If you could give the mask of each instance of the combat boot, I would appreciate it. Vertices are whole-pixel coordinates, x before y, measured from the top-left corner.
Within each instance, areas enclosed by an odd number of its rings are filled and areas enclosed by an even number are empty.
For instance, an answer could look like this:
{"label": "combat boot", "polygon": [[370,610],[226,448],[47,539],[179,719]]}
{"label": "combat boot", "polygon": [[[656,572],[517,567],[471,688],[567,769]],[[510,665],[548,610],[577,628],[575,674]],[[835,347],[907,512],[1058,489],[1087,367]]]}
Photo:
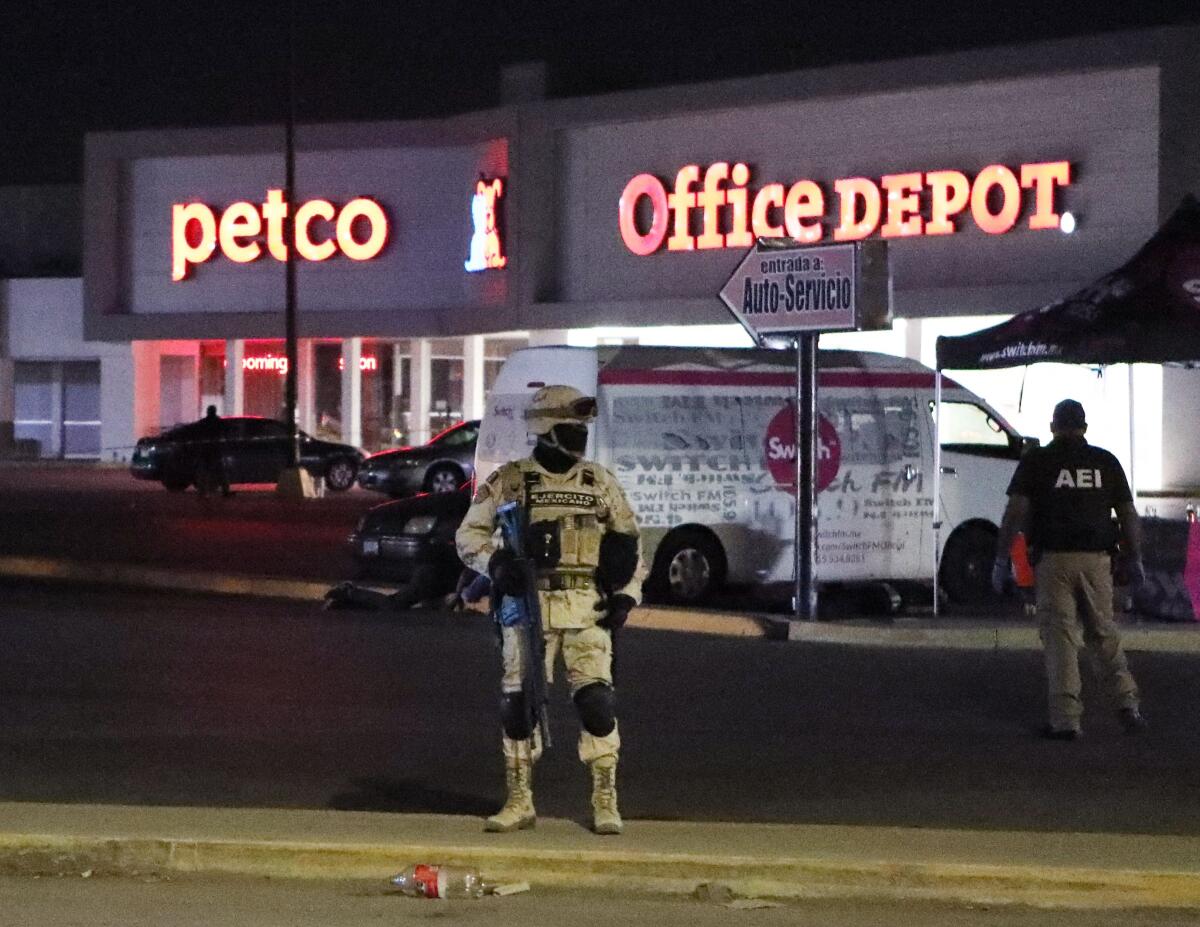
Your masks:
{"label": "combat boot", "polygon": [[594,832],[599,835],[617,835],[623,832],[623,823],[618,810],[616,783],[617,757],[603,757],[592,762],[591,769],[593,786],[592,801],[594,820]]}
{"label": "combat boot", "polygon": [[533,761],[530,755],[518,755],[506,758],[506,774],[507,796],[505,804],[497,813],[486,820],[484,830],[488,832],[505,833],[536,826],[536,814],[534,806],[532,789]]}

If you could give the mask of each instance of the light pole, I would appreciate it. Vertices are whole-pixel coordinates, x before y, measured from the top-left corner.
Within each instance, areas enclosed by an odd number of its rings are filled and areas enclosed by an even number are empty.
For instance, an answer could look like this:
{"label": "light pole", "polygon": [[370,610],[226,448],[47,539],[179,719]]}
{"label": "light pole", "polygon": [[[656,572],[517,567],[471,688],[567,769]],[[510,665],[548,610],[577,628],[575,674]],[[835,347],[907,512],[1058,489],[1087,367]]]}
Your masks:
{"label": "light pole", "polygon": [[288,468],[296,468],[299,464],[299,433],[297,425],[298,361],[294,216],[295,202],[295,146],[294,142],[296,99],[296,1],[289,0],[288,13],[287,93],[288,101],[285,123],[285,194],[286,212],[283,224],[284,239],[286,244],[285,281],[285,348],[287,359],[285,383],[285,415],[288,432]]}

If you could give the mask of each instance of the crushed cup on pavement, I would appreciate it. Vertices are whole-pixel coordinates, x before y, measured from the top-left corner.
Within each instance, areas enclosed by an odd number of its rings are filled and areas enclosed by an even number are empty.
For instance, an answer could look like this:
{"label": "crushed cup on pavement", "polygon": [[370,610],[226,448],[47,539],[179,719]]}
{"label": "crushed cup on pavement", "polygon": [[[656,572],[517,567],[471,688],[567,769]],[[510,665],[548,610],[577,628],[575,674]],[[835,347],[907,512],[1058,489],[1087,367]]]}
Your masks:
{"label": "crushed cup on pavement", "polygon": [[521,882],[503,883],[492,886],[488,886],[488,893],[498,896],[505,896],[529,892],[531,889],[530,883],[526,881]]}
{"label": "crushed cup on pavement", "polygon": [[695,900],[724,904],[732,902],[735,896],[731,887],[723,883],[710,883],[706,882],[698,884],[692,893]]}

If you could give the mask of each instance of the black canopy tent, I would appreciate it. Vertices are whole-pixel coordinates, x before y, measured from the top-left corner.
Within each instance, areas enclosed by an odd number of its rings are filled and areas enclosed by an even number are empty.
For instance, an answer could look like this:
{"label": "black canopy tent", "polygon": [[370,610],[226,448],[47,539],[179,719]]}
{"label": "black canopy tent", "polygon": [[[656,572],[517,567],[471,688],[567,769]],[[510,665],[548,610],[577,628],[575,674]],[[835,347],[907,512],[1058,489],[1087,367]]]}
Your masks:
{"label": "black canopy tent", "polygon": [[[1189,193],[1163,225],[1127,263],[1071,295],[988,328],[961,336],[942,336],[937,339],[935,394],[936,409],[934,456],[935,532],[941,533],[941,453],[940,438],[942,375],[944,369],[976,370],[1006,368],[1040,362],[1071,363],[1099,365],[1143,363],[1200,363],[1200,202]],[[935,568],[935,610],[938,579]]]}

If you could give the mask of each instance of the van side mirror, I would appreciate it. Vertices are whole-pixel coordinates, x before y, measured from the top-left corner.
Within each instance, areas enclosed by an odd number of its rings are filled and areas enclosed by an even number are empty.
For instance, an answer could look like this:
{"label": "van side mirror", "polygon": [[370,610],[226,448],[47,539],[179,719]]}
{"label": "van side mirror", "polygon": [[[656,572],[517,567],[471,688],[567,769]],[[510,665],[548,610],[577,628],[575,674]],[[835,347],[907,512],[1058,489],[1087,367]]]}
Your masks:
{"label": "van side mirror", "polygon": [[1022,456],[1029,451],[1033,449],[1041,446],[1040,438],[1028,436],[1023,436],[1021,440],[1021,450]]}

